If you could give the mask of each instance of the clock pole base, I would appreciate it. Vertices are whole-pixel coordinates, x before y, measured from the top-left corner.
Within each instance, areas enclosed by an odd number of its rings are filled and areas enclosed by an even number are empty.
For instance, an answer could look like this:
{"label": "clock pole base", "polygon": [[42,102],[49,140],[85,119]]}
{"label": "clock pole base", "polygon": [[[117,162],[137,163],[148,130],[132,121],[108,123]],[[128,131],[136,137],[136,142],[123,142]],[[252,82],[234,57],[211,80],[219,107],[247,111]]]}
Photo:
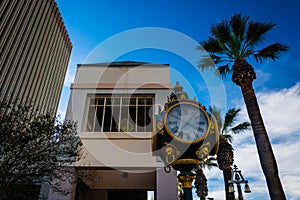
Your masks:
{"label": "clock pole base", "polygon": [[190,172],[184,171],[186,172],[181,172],[178,176],[179,181],[182,183],[183,188],[183,192],[184,200],[193,200],[192,193],[192,183],[196,176],[192,172],[188,171]]}

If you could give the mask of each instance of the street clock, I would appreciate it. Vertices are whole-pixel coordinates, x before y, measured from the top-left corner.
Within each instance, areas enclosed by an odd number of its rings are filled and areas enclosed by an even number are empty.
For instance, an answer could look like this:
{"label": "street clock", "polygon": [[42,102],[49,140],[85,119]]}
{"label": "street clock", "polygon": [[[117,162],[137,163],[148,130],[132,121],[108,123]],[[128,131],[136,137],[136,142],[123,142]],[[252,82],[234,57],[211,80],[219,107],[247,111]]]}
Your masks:
{"label": "street clock", "polygon": [[213,155],[216,154],[218,147],[218,129],[215,118],[206,112],[206,108],[194,99],[188,99],[187,94],[183,91],[183,87],[178,84],[174,87],[174,91],[170,96],[167,101],[163,112],[156,116],[156,121],[153,134],[153,152],[163,160],[165,164],[174,166],[180,163],[193,163],[197,165],[205,158],[209,155]]}
{"label": "street clock", "polygon": [[[217,122],[214,116],[210,115],[206,112],[206,108],[194,99],[188,99],[187,94],[183,91],[183,87],[177,83],[173,90],[173,92],[168,99],[164,111],[157,115],[155,120],[152,140],[153,144],[152,148],[155,155],[161,158],[167,168],[165,169],[171,169],[171,165],[175,170],[180,171],[180,173],[177,178],[182,185],[184,193],[184,199],[192,199],[192,183],[196,176],[192,171],[199,166],[202,161],[210,155],[216,155],[218,148],[219,134]],[[170,170],[166,170],[167,173]]]}

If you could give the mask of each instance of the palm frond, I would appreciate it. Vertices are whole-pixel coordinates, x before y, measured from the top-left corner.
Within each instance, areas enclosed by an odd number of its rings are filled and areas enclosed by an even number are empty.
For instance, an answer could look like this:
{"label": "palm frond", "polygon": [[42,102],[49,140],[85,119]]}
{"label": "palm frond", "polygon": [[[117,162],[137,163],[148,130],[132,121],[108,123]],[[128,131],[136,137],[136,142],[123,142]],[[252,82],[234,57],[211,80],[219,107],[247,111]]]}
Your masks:
{"label": "palm frond", "polygon": [[229,22],[231,29],[232,32],[231,35],[232,38],[229,45],[230,45],[231,54],[236,58],[243,56],[244,52],[244,47],[245,41],[244,43],[246,29],[247,27],[247,23],[249,19],[249,17],[247,16],[243,16],[240,14],[235,14],[235,15],[231,17]]}
{"label": "palm frond", "polygon": [[211,57],[209,56],[203,56],[198,62],[198,67],[203,70],[210,68],[214,69],[215,63]]}
{"label": "palm frond", "polygon": [[248,16],[243,16],[240,14],[235,14],[235,15],[231,17],[229,23],[231,27],[233,33],[238,41],[239,42],[244,40],[244,38],[247,26],[247,23],[250,17]]}
{"label": "palm frond", "polygon": [[229,109],[225,115],[224,121],[223,119],[222,121],[221,113],[220,109],[219,109],[215,106],[209,106],[208,111],[209,109],[210,114],[214,116],[217,122],[218,127],[220,131],[219,135],[219,139],[220,141],[223,140],[227,141],[232,144],[233,138],[231,133],[237,134],[247,130],[250,129],[251,125],[249,122],[244,122],[237,124],[239,125],[234,125],[237,119],[238,115],[241,110],[242,109],[237,108],[233,108]]}
{"label": "palm frond", "polygon": [[241,53],[241,57],[246,58],[253,55],[254,53],[253,49],[249,48],[250,49],[245,49],[241,50],[242,52]]}
{"label": "palm frond", "polygon": [[230,143],[232,143],[233,139],[232,135],[228,134],[224,134],[226,133],[220,135],[220,140],[221,138],[229,142]]}
{"label": "palm frond", "polygon": [[251,124],[248,122],[245,122],[241,123],[232,128],[231,129],[234,134],[238,134],[250,129],[251,129]]}
{"label": "palm frond", "polygon": [[276,24],[271,22],[267,23],[268,22],[254,22],[252,21],[248,23],[248,28],[246,34],[247,47],[248,46],[253,47],[265,39],[264,37],[266,33],[272,29]]}
{"label": "palm frond", "polygon": [[227,20],[224,20],[220,23],[218,23],[214,25],[212,25],[210,31],[213,37],[214,37],[219,41],[226,42],[230,40],[231,38],[231,33],[230,26]]}
{"label": "palm frond", "polygon": [[221,113],[220,109],[219,109],[215,106],[209,106],[209,111],[215,118],[217,122],[218,128],[218,130],[222,130],[221,129],[223,125],[223,122],[221,117]]}
{"label": "palm frond", "polygon": [[217,161],[216,157],[215,157],[212,156],[208,157],[202,161],[200,165],[202,165],[199,167],[203,168],[206,168],[210,170],[210,169],[214,167],[218,167]]}
{"label": "palm frond", "polygon": [[238,113],[242,110],[240,109],[232,108],[230,109],[229,109],[225,115],[225,117],[222,131],[221,132],[223,135],[229,128],[230,127],[231,127],[235,121],[238,115]]}
{"label": "palm frond", "polygon": [[227,74],[228,74],[232,71],[231,70],[229,66],[229,63],[218,67],[217,72],[218,70],[218,75],[222,77],[222,78],[226,78]]}
{"label": "palm frond", "polygon": [[234,59],[234,55],[232,52],[233,48],[231,48],[235,46],[235,43],[232,36],[229,22],[226,20],[224,20],[220,23],[218,23],[214,25],[212,25],[210,31],[212,35],[212,38],[216,41],[214,42],[218,42],[219,48],[220,46],[222,50],[223,51],[219,52],[225,55],[229,58]]}
{"label": "palm frond", "polygon": [[280,43],[274,43],[258,51],[257,53],[253,54],[257,62],[263,62],[264,59],[270,59],[274,60],[278,58],[279,57],[279,53],[284,52],[289,50],[289,47]]}
{"label": "palm frond", "polygon": [[237,43],[235,37],[231,32],[230,23],[226,20],[224,20],[220,23],[218,23],[214,25],[212,25],[210,31],[212,36],[209,37],[207,41],[202,42],[203,48],[207,50],[210,54],[217,54],[222,55],[228,59],[234,61],[239,52],[239,48],[235,48]]}
{"label": "palm frond", "polygon": [[222,47],[219,44],[218,40],[214,39],[216,38],[210,37],[209,36],[208,40],[207,40],[200,42],[200,46],[201,45],[203,49],[212,54],[216,54],[217,53],[221,54],[223,51]]}
{"label": "palm frond", "polygon": [[223,62],[223,58],[220,56],[214,55],[216,54],[211,54],[210,56],[215,63],[216,64],[221,63],[219,62]]}

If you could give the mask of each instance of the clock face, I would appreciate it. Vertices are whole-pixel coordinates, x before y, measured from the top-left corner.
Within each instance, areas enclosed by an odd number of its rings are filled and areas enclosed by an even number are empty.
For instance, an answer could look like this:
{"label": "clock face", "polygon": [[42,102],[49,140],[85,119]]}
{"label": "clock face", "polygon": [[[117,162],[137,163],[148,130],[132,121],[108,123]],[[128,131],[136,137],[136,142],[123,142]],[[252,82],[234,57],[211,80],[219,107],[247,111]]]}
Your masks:
{"label": "clock face", "polygon": [[186,103],[182,103],[180,104],[176,104],[173,108],[172,106],[167,114],[166,119],[166,128],[168,132],[176,138],[182,140],[190,142],[196,141],[201,139],[207,132],[209,126],[209,122],[207,114],[197,105]]}

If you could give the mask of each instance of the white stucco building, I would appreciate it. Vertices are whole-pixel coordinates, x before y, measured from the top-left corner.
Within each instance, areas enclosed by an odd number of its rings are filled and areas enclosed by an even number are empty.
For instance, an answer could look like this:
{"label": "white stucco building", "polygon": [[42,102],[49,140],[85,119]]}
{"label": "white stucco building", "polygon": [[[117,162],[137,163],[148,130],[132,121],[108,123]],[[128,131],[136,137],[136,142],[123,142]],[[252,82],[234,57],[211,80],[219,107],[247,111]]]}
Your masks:
{"label": "white stucco building", "polygon": [[126,200],[147,200],[147,192],[151,191],[155,200],[177,200],[177,187],[176,172],[166,173],[163,169],[163,163],[152,154],[152,134],[155,114],[159,113],[166,101],[172,87],[170,83],[170,69],[168,64],[155,64],[136,62],[112,62],[114,63],[90,64],[82,64],[78,66],[74,82],[71,86],[71,94],[65,119],[71,119],[77,121],[81,139],[84,146],[84,156],[76,165],[77,169],[85,170],[89,176],[78,177],[76,189],[72,196],[67,198],[75,199]]}

